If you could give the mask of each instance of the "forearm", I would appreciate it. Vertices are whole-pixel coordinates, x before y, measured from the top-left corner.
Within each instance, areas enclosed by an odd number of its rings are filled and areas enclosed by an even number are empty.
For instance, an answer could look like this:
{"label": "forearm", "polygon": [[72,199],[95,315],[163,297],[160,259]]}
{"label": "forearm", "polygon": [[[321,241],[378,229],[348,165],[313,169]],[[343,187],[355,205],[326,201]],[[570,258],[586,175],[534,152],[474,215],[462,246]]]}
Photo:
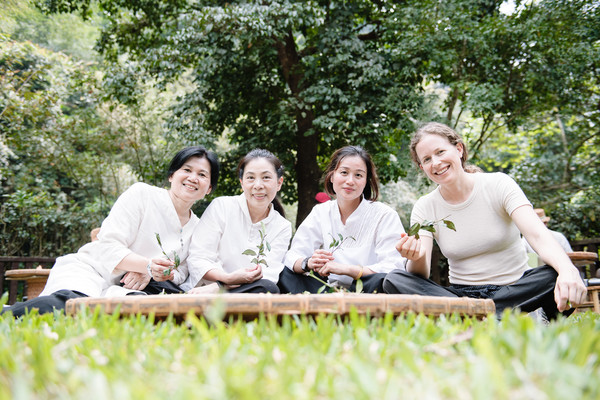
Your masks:
{"label": "forearm", "polygon": [[406,266],[407,272],[427,278],[429,278],[430,272],[430,262],[425,255],[421,258],[414,260],[408,260]]}
{"label": "forearm", "polygon": [[212,281],[217,282],[221,282],[225,284],[234,284],[234,283],[230,281],[230,274],[227,273],[221,269],[217,268],[215,268],[206,272],[202,278],[204,280]]}
{"label": "forearm", "polygon": [[130,253],[122,259],[119,263],[115,268],[115,270],[125,271],[129,271],[146,274],[148,273],[146,267],[150,261],[150,259],[142,256],[135,253]]}

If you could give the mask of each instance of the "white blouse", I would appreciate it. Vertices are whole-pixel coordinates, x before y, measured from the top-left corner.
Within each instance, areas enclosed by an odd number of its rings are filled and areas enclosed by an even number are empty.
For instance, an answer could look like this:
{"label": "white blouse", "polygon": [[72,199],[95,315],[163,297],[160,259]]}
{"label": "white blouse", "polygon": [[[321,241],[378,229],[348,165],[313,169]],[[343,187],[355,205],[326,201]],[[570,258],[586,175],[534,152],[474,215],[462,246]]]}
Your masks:
{"label": "white blouse", "polygon": [[[190,241],[194,230],[199,221],[198,217],[192,213],[189,221],[182,227],[175,208],[167,190],[142,183],[136,183],[129,188],[118,198],[107,217],[102,223],[98,240],[85,245],[76,253],[59,257],[51,271],[46,285],[41,295],[47,295],[62,289],[74,290],[95,297],[109,295],[111,286],[118,284],[125,271],[115,270],[116,266],[130,253],[135,253],[148,258],[159,258],[164,256],[156,238],[156,232],[160,235],[162,246],[172,260],[174,251],[180,256],[181,264],[175,272],[174,284],[182,284],[188,276],[187,259]],[[123,294],[123,290],[116,293]]]}
{"label": "white blouse", "polygon": [[202,216],[193,236],[188,261],[190,277],[182,286],[185,290],[210,282],[202,281],[204,276],[209,270],[218,268],[228,273],[244,268],[253,266],[251,262],[253,256],[241,254],[246,250],[250,249],[256,251],[260,240],[260,230],[263,223],[265,227],[266,241],[270,243],[271,251],[265,249],[267,266],[262,265],[264,278],[276,283],[283,268],[282,260],[289,246],[292,231],[290,222],[278,213],[272,206],[267,217],[258,223],[252,223],[245,195],[227,196],[217,198],[213,200]]}
{"label": "white blouse", "polygon": [[[396,268],[404,269],[406,261],[395,248],[404,230],[398,215],[391,207],[379,202],[372,202],[363,198],[358,208],[348,217],[345,226],[342,222],[337,200],[332,200],[315,206],[307,217],[301,224],[294,237],[290,248],[285,257],[285,265],[292,270],[295,261],[312,255],[315,250],[321,248],[329,250],[334,237],[339,241],[339,233],[345,238],[350,237],[354,238],[345,240],[342,246],[333,253],[336,262],[367,267],[375,272],[386,273]],[[330,283],[336,282],[346,287],[352,284],[353,280],[351,276],[331,274],[328,279]]]}

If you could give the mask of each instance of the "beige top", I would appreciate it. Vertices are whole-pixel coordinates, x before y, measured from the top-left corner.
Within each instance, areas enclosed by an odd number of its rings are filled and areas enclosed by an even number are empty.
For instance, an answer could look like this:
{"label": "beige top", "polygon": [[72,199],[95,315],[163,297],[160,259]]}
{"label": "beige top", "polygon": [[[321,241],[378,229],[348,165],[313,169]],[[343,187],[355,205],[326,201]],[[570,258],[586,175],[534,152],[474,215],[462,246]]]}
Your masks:
{"label": "beige top", "polygon": [[[519,231],[510,216],[514,210],[523,205],[531,205],[524,193],[512,178],[502,173],[474,173],[475,183],[473,191],[468,199],[460,204],[449,204],[443,198],[438,188],[418,200],[413,209],[410,224],[427,220],[435,221],[446,217],[455,224],[456,233],[441,224],[436,225],[436,231],[433,235],[443,253],[449,260],[449,279],[451,284],[476,285],[490,284],[503,285],[512,283],[519,279],[528,267],[528,258]],[[419,231],[422,236],[433,236],[429,231]]]}

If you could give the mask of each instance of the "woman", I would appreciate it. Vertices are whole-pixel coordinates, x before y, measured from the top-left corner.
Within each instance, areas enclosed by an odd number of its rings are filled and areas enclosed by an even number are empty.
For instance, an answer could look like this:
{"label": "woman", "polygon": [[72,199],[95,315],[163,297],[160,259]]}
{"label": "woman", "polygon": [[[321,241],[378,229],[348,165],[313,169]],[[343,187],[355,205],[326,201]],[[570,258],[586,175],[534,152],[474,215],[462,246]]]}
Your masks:
{"label": "woman", "polygon": [[[464,296],[494,299],[498,315],[506,308],[518,308],[527,313],[542,307],[548,318],[554,318],[558,311],[564,311],[583,301],[586,290],[576,268],[538,217],[523,192],[511,178],[501,173],[483,173],[467,164],[467,150],[460,136],[448,126],[438,123],[427,123],[415,133],[410,148],[412,159],[438,187],[434,191],[418,200],[413,209],[411,223],[447,219],[454,223],[456,232],[438,223],[434,233],[423,230],[419,231],[419,236],[404,236],[395,247],[407,260],[407,271],[395,271],[386,278],[383,289],[388,293],[417,294],[439,296]],[[450,287],[442,287],[429,280],[433,238],[435,238],[443,254],[448,258]],[[528,269],[528,259],[520,235],[521,233],[549,266]]]}
{"label": "woman", "polygon": [[336,199],[316,205],[311,212],[298,228],[285,259],[286,268],[280,276],[279,285],[282,292],[297,293],[309,292],[317,293],[324,284],[308,274],[312,271],[320,280],[327,280],[329,285],[343,287],[355,291],[357,280],[362,280],[364,292],[382,292],[382,284],[387,272],[404,267],[405,259],[395,251],[395,245],[404,231],[398,214],[388,206],[376,201],[379,194],[379,184],[375,166],[369,154],[360,146],[346,146],[334,152],[326,169],[324,179],[326,193]]}
{"label": "woman", "polygon": [[[289,245],[291,234],[291,223],[284,218],[284,211],[276,196],[282,185],[284,169],[280,160],[267,150],[255,149],[248,153],[238,164],[238,174],[243,193],[238,196],[227,196],[214,199],[204,213],[197,227],[190,249],[189,265],[190,279],[188,283],[191,287],[200,286],[189,291],[193,294],[206,292],[206,286],[220,287],[234,293],[262,292],[279,293],[276,283],[283,267],[282,260]],[[257,259],[251,252],[261,253]],[[258,251],[262,240],[263,252]]]}
{"label": "woman", "polygon": [[[151,275],[158,280],[170,280],[176,285],[184,282],[188,275],[187,260],[189,244],[194,229],[198,223],[198,218],[191,210],[192,205],[216,188],[219,172],[217,157],[200,145],[183,149],[175,155],[168,169],[168,178],[171,188],[167,190],[142,183],[135,183],[118,198],[107,217],[103,222],[97,240],[83,246],[77,253],[59,257],[51,271],[45,288],[39,297],[23,303],[13,305],[10,309],[16,317],[22,315],[29,309],[38,308],[40,313],[50,312],[54,309],[64,309],[66,301],[71,298],[107,296],[146,289]],[[174,269],[176,258],[180,261],[178,268]],[[123,290],[118,283],[123,283],[128,290]],[[166,259],[164,252],[170,259]]]}

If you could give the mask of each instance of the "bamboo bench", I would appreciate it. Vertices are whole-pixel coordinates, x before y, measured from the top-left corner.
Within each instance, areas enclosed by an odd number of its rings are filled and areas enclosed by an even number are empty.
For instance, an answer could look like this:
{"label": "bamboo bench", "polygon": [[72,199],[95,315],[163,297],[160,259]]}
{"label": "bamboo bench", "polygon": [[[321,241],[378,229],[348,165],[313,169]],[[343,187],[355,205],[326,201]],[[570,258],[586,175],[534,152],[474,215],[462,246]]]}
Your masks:
{"label": "bamboo bench", "polygon": [[465,316],[472,316],[480,319],[496,312],[492,299],[454,298],[408,295],[338,293],[324,294],[198,294],[132,296],[105,298],[80,298],[67,300],[65,311],[67,315],[74,315],[84,310],[99,307],[105,313],[113,314],[118,312],[121,316],[141,314],[146,315],[152,314],[160,320],[172,314],[177,320],[182,320],[189,313],[211,317],[217,316],[221,318],[236,317],[240,316],[246,320],[255,318],[261,313],[278,317],[286,315],[306,315],[311,316],[326,314],[348,315],[353,308],[358,314],[376,317],[391,313],[396,316],[410,311],[433,316],[456,313]]}

